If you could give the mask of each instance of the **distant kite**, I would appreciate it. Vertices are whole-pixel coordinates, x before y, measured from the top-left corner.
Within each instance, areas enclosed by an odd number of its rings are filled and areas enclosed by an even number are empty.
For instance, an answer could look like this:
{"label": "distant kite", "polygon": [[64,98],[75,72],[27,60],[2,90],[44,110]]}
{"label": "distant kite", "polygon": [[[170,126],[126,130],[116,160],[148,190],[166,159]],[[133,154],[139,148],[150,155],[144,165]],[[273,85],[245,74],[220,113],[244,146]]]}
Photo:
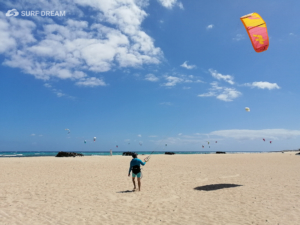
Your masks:
{"label": "distant kite", "polygon": [[94,143],[96,141],[96,137],[94,137],[93,141],[94,139]]}
{"label": "distant kite", "polygon": [[118,145],[116,145],[116,148],[118,148]]}
{"label": "distant kite", "polygon": [[85,145],[86,144],[86,140],[84,140]]}
{"label": "distant kite", "polygon": [[202,147],[203,148],[204,148],[203,144]]}
{"label": "distant kite", "polygon": [[70,130],[68,129],[64,129],[68,131],[68,135],[70,132]]}
{"label": "distant kite", "polygon": [[264,141],[265,141],[264,137],[263,140]]}
{"label": "distant kite", "polygon": [[243,23],[244,27],[245,27],[252,44],[253,47],[256,52],[262,52],[267,50],[269,46],[269,40],[266,23],[265,22],[259,14],[255,13],[251,13],[240,18]]}
{"label": "distant kite", "polygon": [[270,141],[270,145],[272,142],[273,141]]}
{"label": "distant kite", "polygon": [[164,145],[167,146],[167,144]]}
{"label": "distant kite", "polygon": [[245,110],[248,112],[250,112],[250,108],[249,107],[245,107]]}

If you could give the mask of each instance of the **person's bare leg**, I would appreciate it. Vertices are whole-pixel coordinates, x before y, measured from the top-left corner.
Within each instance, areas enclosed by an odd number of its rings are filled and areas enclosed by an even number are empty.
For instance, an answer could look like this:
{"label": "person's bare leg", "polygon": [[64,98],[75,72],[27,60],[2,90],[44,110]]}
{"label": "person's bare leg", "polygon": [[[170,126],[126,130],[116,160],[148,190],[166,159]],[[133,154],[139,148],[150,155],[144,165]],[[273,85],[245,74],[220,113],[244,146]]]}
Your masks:
{"label": "person's bare leg", "polygon": [[139,190],[140,192],[141,185],[140,178],[137,178]]}
{"label": "person's bare leg", "polygon": [[[136,190],[136,188],[135,177],[132,177],[133,185],[134,185],[134,189],[132,190]],[[139,178],[138,177],[138,179],[139,179]]]}

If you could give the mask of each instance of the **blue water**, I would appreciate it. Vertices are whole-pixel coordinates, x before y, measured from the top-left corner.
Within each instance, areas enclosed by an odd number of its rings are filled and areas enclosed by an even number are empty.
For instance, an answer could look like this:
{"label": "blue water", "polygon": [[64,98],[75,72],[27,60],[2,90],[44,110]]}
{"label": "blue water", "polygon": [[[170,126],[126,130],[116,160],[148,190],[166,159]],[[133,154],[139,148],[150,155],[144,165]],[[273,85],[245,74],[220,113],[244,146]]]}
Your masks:
{"label": "blue water", "polygon": [[[0,157],[43,157],[48,156],[48,157],[52,156],[53,157],[57,155],[58,151],[16,151],[10,152],[0,151]],[[84,155],[85,156],[105,156],[110,155],[109,151],[105,152],[77,152],[75,153],[80,153]],[[180,152],[173,152],[176,154],[215,154],[215,152],[211,151],[194,151],[190,152],[186,151],[182,151]],[[151,154],[151,152],[145,151],[137,151],[138,155],[147,155]],[[113,155],[122,155],[123,152],[119,151],[115,151],[114,150]],[[253,152],[225,152],[228,153],[257,153],[259,152],[255,152],[251,151]],[[153,152],[153,154],[163,154],[166,152],[159,151],[155,151],[157,152]]]}

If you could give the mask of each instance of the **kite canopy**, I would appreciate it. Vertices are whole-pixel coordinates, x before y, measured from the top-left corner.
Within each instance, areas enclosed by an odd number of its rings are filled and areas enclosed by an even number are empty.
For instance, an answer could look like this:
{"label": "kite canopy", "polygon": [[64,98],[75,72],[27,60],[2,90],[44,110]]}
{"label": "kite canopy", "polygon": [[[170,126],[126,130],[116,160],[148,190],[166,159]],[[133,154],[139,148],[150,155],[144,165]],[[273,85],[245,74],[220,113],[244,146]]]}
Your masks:
{"label": "kite canopy", "polygon": [[250,39],[253,47],[256,52],[262,52],[267,50],[269,46],[269,41],[266,23],[265,22],[259,14],[255,13],[251,13],[240,18],[244,25],[246,29]]}
{"label": "kite canopy", "polygon": [[250,112],[250,108],[249,107],[245,107],[245,110],[248,112]]}

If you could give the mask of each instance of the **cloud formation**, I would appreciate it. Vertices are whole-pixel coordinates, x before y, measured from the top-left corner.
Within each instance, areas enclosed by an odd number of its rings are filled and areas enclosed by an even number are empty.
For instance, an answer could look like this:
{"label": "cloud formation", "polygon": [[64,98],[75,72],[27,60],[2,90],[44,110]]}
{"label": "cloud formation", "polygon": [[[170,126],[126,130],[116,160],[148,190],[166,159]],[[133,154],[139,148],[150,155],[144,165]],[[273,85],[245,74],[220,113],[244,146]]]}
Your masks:
{"label": "cloud formation", "polygon": [[219,80],[223,80],[228,83],[232,85],[234,84],[233,78],[234,80],[233,76],[229,75],[222,75],[222,74],[217,72],[216,70],[210,69],[209,70],[210,74],[216,79]]}
{"label": "cloud formation", "polygon": [[171,9],[176,6],[177,6],[181,9],[184,9],[183,5],[180,1],[176,0],[158,0],[159,3],[163,6],[169,9]]}
{"label": "cloud formation", "polygon": [[[115,0],[100,0],[78,1],[66,1],[62,3],[52,0],[48,2],[37,3],[38,7],[67,8],[71,11],[81,12],[81,7],[88,7],[93,9],[92,14],[88,16],[71,19],[69,17],[61,18],[55,22],[53,18],[46,21],[44,18],[29,20],[24,17],[6,17],[4,13],[0,12],[0,54],[4,54],[5,58],[4,64],[11,67],[19,68],[25,73],[29,74],[46,81],[52,78],[69,79],[74,80],[77,85],[90,86],[105,86],[105,83],[102,79],[89,77],[86,72],[90,71],[98,73],[109,71],[116,68],[137,67],[147,64],[159,64],[162,57],[162,51],[158,48],[154,46],[154,40],[141,29],[141,24],[148,14],[142,9],[148,4],[147,0],[136,1],[128,0],[121,1]],[[24,4],[33,5],[34,1],[32,2],[25,0]],[[16,5],[17,10],[22,5]],[[88,17],[93,18],[91,21]]]}
{"label": "cloud formation", "polygon": [[197,67],[194,65],[188,65],[187,62],[186,60],[182,65],[179,66],[183,67],[187,69],[192,69]]}
{"label": "cloud formation", "polygon": [[212,24],[209,25],[205,28],[208,30],[213,28],[215,26]]}
{"label": "cloud formation", "polygon": [[268,90],[276,89],[280,89],[280,87],[276,84],[278,83],[274,83],[259,81],[261,82],[246,83],[245,86],[250,86],[248,87],[256,88],[254,87],[261,89],[270,89]]}
{"label": "cloud formation", "polygon": [[235,129],[231,130],[224,130],[214,131],[208,134],[211,135],[215,135],[227,138],[232,138],[240,140],[250,140],[266,138],[267,139],[274,139],[272,140],[279,139],[288,139],[300,136],[300,130],[296,130],[278,129],[272,129],[252,130],[242,130]]}
{"label": "cloud formation", "polygon": [[153,74],[148,74],[145,76],[145,80],[152,81],[150,82],[155,82],[159,81],[159,78],[157,77]]}
{"label": "cloud formation", "polygon": [[242,93],[238,91],[234,88],[222,87],[219,86],[217,82],[213,82],[209,85],[211,85],[211,88],[210,88],[208,93],[199,94],[198,97],[215,97],[220,100],[225,101],[227,102],[232,101],[242,95]]}

